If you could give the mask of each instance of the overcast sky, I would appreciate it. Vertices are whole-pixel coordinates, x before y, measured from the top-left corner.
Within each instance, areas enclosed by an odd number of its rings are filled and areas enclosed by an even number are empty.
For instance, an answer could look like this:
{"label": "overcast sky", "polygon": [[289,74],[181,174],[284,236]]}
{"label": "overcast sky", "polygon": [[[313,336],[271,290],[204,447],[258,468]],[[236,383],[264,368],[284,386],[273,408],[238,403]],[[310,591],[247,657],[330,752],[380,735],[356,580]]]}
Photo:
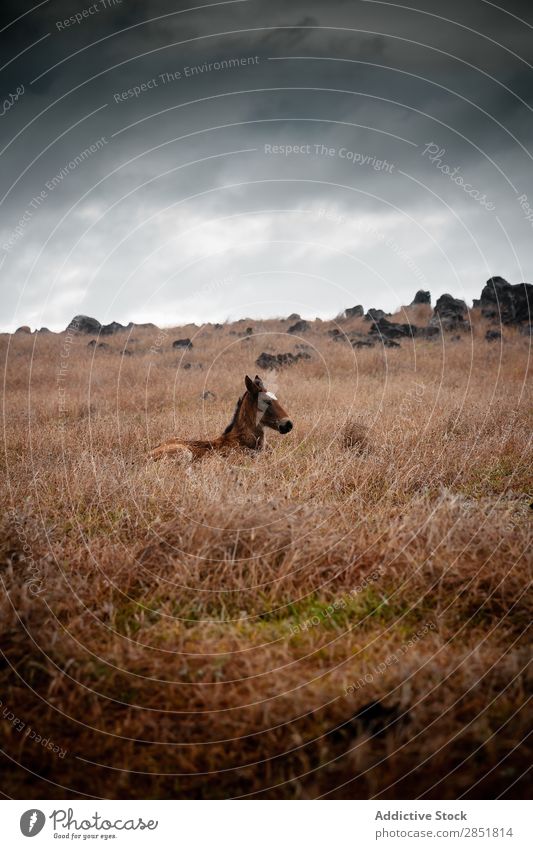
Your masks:
{"label": "overcast sky", "polygon": [[527,204],[533,209],[532,112],[533,10],[529,2],[454,1],[415,0],[408,6],[374,0],[232,0],[220,3],[126,0],[50,0],[32,5],[23,0],[1,0],[0,225],[1,331],[24,325],[62,330],[74,314],[85,313],[106,321],[151,321],[164,325],[290,314],[330,317],[354,303],[389,310],[411,301],[416,289],[430,289],[434,300],[445,291],[472,302],[489,276],[499,274],[512,282],[533,281],[533,225]]}

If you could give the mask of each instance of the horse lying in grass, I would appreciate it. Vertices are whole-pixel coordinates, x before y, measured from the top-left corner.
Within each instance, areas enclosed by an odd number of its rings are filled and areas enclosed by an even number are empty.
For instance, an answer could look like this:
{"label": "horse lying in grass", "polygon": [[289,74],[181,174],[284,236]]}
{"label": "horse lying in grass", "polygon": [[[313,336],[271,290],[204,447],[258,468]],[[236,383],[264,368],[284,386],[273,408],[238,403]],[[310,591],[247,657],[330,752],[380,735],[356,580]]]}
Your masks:
{"label": "horse lying in grass", "polygon": [[255,451],[262,450],[264,443],[264,428],[267,427],[286,435],[293,428],[293,424],[273,393],[267,391],[260,377],[256,375],[254,381],[247,375],[245,379],[246,391],[238,400],[232,420],[222,435],[212,440],[194,440],[175,438],[159,445],[150,452],[150,456],[156,460],[168,455],[175,455],[184,460],[198,459],[210,452],[226,453],[236,449],[245,449]]}

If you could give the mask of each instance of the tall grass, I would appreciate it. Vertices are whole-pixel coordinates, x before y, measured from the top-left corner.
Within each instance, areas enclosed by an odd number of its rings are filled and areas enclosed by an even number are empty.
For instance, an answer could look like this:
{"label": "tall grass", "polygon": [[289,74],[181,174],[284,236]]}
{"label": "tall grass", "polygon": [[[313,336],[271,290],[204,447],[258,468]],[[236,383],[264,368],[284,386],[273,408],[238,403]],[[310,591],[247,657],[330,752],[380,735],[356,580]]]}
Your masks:
{"label": "tall grass", "polygon": [[[229,797],[255,795],[265,798],[520,796],[526,794],[528,626],[531,620],[531,417],[528,385],[529,339],[507,328],[501,344],[484,341],[485,323],[474,314],[472,332],[458,339],[402,342],[402,349],[354,349],[327,336],[332,323],[316,323],[300,338],[287,334],[288,321],[254,322],[254,335],[244,336],[248,321],[222,327],[183,327],[164,334],[139,329],[105,339],[108,349],[87,347],[89,336],[21,335],[0,338],[0,353],[5,376],[1,554],[0,571],[3,583],[0,735],[6,759],[2,790],[14,797]],[[147,450],[172,435],[203,438],[221,433],[260,351],[295,352],[304,344],[312,358],[265,377],[296,425],[290,436],[271,435],[262,455],[211,456],[192,466],[147,462]],[[194,347],[185,353],[171,349],[172,339],[191,336]],[[60,756],[26,731],[30,728],[66,753]],[[367,333],[368,324],[357,318],[341,328]],[[405,309],[394,318],[399,321],[421,319]]]}

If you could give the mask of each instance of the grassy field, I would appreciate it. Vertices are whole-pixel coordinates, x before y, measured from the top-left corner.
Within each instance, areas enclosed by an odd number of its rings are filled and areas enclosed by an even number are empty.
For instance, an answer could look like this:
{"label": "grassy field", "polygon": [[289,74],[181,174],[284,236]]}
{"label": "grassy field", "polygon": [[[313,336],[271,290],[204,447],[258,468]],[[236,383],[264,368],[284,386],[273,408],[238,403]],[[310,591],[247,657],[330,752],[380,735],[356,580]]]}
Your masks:
{"label": "grassy field", "polygon": [[[530,339],[504,328],[502,343],[484,341],[486,326],[474,310],[472,331],[456,339],[402,341],[401,349],[354,349],[327,336],[334,323],[316,322],[300,338],[287,334],[287,320],[154,331],[144,328],[106,338],[109,349],[87,347],[88,337],[75,334],[0,337],[4,383],[2,476],[0,734],[3,756],[2,793],[18,798],[125,797],[394,798],[525,797],[532,745],[528,741],[528,628],[531,621],[531,395],[527,388]],[[291,435],[270,434],[262,455],[212,456],[188,468],[171,461],[147,462],[147,450],[172,435],[205,438],[222,432],[260,352],[296,352],[307,344],[310,359],[263,377],[295,423]],[[172,351],[173,339],[191,336],[192,350]],[[369,324],[355,318],[341,327],[366,332]],[[426,307],[408,314],[420,322]]]}

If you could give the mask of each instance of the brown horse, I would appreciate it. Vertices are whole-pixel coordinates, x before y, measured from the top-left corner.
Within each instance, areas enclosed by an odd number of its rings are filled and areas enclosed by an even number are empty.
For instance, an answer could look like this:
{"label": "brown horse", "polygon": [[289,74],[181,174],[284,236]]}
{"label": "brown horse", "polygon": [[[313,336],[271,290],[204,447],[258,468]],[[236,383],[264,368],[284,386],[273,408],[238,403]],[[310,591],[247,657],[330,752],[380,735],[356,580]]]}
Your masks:
{"label": "brown horse", "polygon": [[209,452],[226,453],[235,449],[261,450],[264,444],[264,428],[268,427],[284,434],[288,433],[294,426],[272,392],[267,391],[260,377],[256,375],[253,381],[246,374],[245,381],[246,391],[238,400],[233,418],[222,435],[212,440],[192,440],[176,438],[163,443],[152,450],[149,455],[156,460],[168,455],[176,455],[185,460],[197,459]]}

